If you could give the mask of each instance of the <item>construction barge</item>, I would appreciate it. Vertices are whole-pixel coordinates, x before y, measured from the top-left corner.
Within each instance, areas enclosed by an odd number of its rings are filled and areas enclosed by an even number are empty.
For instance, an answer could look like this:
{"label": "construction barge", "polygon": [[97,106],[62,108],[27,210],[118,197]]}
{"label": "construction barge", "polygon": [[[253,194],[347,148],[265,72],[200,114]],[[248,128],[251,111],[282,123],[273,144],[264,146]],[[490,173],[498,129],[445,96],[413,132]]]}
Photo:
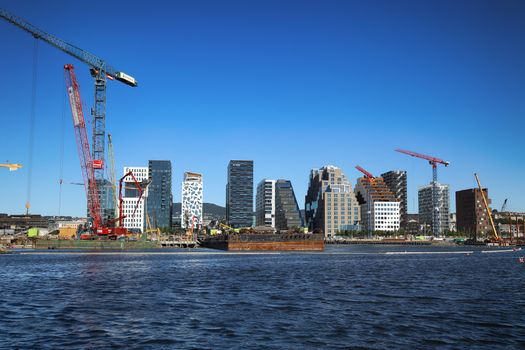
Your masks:
{"label": "construction barge", "polygon": [[244,234],[238,233],[232,234],[224,234],[207,237],[200,241],[200,246],[206,248],[217,249],[231,251],[324,251],[324,236],[321,234],[305,234],[295,233],[291,234],[287,233],[283,234],[266,234],[248,233]]}

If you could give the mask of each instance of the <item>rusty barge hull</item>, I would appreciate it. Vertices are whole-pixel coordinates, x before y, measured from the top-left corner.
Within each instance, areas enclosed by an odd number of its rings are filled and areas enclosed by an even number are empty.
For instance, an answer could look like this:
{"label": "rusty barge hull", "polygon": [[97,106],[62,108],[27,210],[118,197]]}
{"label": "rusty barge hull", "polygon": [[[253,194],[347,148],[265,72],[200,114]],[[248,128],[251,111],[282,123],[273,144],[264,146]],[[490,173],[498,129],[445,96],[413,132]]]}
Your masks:
{"label": "rusty barge hull", "polygon": [[313,234],[232,234],[205,238],[201,243],[201,247],[231,251],[324,251],[324,239],[323,235]]}

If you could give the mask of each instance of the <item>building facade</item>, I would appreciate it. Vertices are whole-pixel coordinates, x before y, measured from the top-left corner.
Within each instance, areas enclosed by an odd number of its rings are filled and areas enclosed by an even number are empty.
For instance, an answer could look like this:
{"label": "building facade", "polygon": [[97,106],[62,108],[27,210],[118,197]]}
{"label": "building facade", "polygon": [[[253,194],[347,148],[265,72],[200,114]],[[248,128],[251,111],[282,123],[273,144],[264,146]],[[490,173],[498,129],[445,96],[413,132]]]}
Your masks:
{"label": "building facade", "polygon": [[304,226],[304,222],[296,198],[291,181],[279,179],[280,180],[275,181],[275,229],[281,231],[302,227]]}
{"label": "building facade", "polygon": [[305,218],[306,224],[311,231],[323,232],[326,238],[333,238],[339,231],[355,230],[359,228],[360,215],[357,201],[350,182],[340,168],[329,165],[318,169],[312,169],[310,172],[308,189],[305,198]]}
{"label": "building facade", "polygon": [[[475,239],[482,237],[487,237],[491,235],[492,229],[487,211],[484,205],[482,193],[478,188],[473,188],[460,191],[456,191],[455,195],[456,203],[456,225],[457,231],[468,235]],[[483,191],[487,200],[488,204],[492,203],[488,197],[488,191],[485,187]]]}
{"label": "building facade", "polygon": [[203,180],[201,174],[189,172],[184,172],[184,179],[182,183],[181,202],[181,214],[180,219],[182,228],[201,228],[203,224]]}
{"label": "building facade", "polygon": [[275,185],[276,181],[273,180],[264,179],[258,183],[256,194],[256,226],[263,226],[275,228],[275,203]]}
{"label": "building facade", "polygon": [[[138,232],[143,232],[146,224],[145,217],[145,204],[147,196],[147,186],[141,197],[140,192],[136,187],[133,177],[129,175],[123,179],[123,188],[124,186],[122,208],[119,209],[124,217],[123,222],[124,227],[131,231]],[[131,171],[137,182],[142,183],[149,180],[149,172],[148,167],[123,167],[123,175],[125,175]]]}
{"label": "building facade", "polygon": [[385,183],[393,194],[395,198],[399,201],[400,213],[400,228],[405,230],[407,221],[407,172],[402,170],[395,170],[393,171],[389,171],[380,175]]}
{"label": "building facade", "polygon": [[228,165],[228,170],[226,192],[226,218],[229,225],[234,228],[247,227],[253,226],[253,160],[231,160]]}
{"label": "building facade", "polygon": [[[445,184],[436,183],[437,195],[437,202],[436,208],[433,208],[432,196],[433,192],[433,184],[420,187],[418,191],[418,207],[419,219],[425,233],[432,233],[439,236],[444,234],[449,227],[449,186]],[[437,213],[437,219],[439,224],[439,228],[434,229],[432,221],[433,221],[432,214],[434,209]]]}
{"label": "building facade", "polygon": [[400,227],[400,202],[395,195],[389,188],[381,177],[374,178],[369,181],[366,177],[362,177],[357,180],[355,191],[356,197],[360,206],[361,224],[367,231],[383,231],[392,232],[399,231]]}
{"label": "building facade", "polygon": [[452,232],[457,232],[457,217],[456,213],[450,213],[449,216],[449,231]]}
{"label": "building facade", "polygon": [[148,193],[147,206],[148,213],[153,227],[158,228],[171,228],[172,224],[171,219],[172,221],[172,172],[171,161],[165,160],[150,160],[148,168],[150,184]]}

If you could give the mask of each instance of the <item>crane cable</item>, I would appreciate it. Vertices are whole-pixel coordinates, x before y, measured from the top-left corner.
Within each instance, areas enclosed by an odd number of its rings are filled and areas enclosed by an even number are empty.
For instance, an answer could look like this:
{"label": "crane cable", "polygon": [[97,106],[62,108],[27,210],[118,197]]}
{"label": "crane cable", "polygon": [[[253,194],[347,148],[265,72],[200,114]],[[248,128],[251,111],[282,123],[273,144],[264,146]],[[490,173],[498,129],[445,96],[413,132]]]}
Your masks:
{"label": "crane cable", "polygon": [[59,188],[58,211],[58,216],[62,215],[61,214],[61,202],[62,192],[63,176],[64,150],[65,128],[66,102],[66,95],[62,93],[63,99],[62,111],[61,118],[61,129],[60,136],[59,159]]}
{"label": "crane cable", "polygon": [[38,57],[38,38],[35,37],[33,53],[33,70],[32,81],[31,104],[30,114],[29,137],[29,143],[28,166],[27,189],[26,203],[25,205],[26,211],[26,215],[30,214],[29,213],[32,185],[33,156],[34,140],[35,119],[36,109],[36,95],[37,79]]}

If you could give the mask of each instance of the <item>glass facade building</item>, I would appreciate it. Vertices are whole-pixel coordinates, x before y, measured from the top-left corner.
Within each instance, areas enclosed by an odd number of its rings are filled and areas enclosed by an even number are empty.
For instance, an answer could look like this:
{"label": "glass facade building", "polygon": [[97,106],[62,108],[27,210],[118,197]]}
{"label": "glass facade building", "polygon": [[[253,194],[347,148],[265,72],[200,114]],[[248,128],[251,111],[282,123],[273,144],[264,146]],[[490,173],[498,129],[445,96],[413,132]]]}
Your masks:
{"label": "glass facade building", "polygon": [[275,228],[278,230],[287,230],[296,227],[303,227],[304,224],[291,182],[288,180],[277,180],[275,183]]}
{"label": "glass facade building", "polygon": [[226,217],[228,224],[232,227],[251,227],[253,224],[253,160],[231,160],[228,165],[228,170],[226,192]]}
{"label": "glass facade building", "polygon": [[275,180],[270,180],[264,179],[259,183],[257,187],[256,198],[256,226],[262,226],[275,228]]}
{"label": "glass facade building", "polygon": [[172,218],[172,172],[171,161],[165,160],[150,160],[149,162],[148,171],[150,183],[148,188],[147,211],[153,226],[160,228],[171,228]]}

